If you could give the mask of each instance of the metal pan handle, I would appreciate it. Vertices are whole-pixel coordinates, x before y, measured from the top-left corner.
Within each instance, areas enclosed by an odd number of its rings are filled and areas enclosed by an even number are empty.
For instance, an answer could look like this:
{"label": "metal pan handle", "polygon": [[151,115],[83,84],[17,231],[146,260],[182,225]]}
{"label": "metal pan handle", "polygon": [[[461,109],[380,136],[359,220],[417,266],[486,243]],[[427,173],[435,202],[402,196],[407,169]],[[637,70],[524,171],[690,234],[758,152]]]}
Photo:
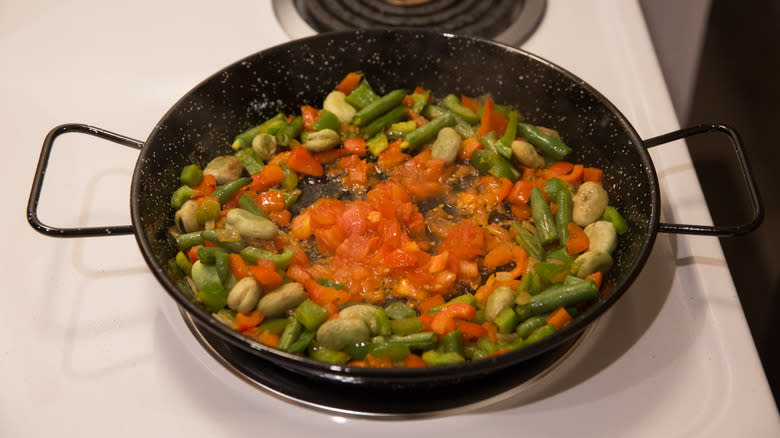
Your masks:
{"label": "metal pan handle", "polygon": [[730,226],[713,226],[661,223],[658,230],[661,232],[687,234],[720,236],[724,237],[740,235],[752,231],[761,223],[763,216],[763,211],[755,182],[744,152],[741,140],[737,131],[727,125],[719,124],[707,124],[690,127],[648,139],[643,140],[644,147],[649,148],[680,139],[704,133],[718,132],[727,136],[736,155],[738,164],[745,184],[752,208],[752,217],[749,222],[740,225]]}
{"label": "metal pan handle", "polygon": [[95,136],[112,142],[139,150],[143,148],[142,142],[92,126],[81,124],[63,124],[52,129],[47,135],[44,141],[35,174],[27,207],[27,216],[29,224],[37,231],[48,236],[59,237],[84,237],[131,234],[134,232],[132,225],[120,226],[63,228],[49,226],[39,220],[37,211],[42,187],[52,148],[57,137],[65,133],[74,132]]}

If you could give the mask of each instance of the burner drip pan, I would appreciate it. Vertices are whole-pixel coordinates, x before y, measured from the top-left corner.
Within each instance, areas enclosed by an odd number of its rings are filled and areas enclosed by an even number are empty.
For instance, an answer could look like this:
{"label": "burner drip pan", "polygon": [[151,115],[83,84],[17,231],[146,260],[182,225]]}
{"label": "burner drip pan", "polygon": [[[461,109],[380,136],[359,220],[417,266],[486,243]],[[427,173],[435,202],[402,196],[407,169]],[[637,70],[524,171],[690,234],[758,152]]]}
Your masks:
{"label": "burner drip pan", "polygon": [[[517,46],[533,32],[544,14],[547,0],[416,0],[412,1],[386,0],[274,0],[273,4],[283,28],[294,37],[298,37],[286,23],[301,19],[317,33],[355,29],[413,28],[486,38]],[[294,7],[288,7],[291,1]],[[292,13],[298,17],[289,17]]]}

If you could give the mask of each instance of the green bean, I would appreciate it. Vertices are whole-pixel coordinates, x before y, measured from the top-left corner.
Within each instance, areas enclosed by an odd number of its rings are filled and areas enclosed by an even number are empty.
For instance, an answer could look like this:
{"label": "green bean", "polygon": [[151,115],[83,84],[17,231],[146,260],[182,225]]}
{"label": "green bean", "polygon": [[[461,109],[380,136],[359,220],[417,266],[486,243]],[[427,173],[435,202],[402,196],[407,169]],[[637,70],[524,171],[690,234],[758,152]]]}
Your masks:
{"label": "green bean", "polygon": [[303,353],[313,340],[315,336],[315,332],[308,330],[303,330],[299,335],[295,341],[291,343],[285,351],[294,354]]}
{"label": "green bean", "polygon": [[282,333],[279,339],[278,348],[285,351],[291,346],[301,333],[303,330],[303,325],[293,316],[288,317],[289,321]]}
{"label": "green bean", "polygon": [[422,358],[428,366],[439,366],[455,364],[466,362],[465,361],[464,357],[459,354],[455,352],[450,352],[440,353],[434,350],[430,350],[423,353]]}
{"label": "green bean", "polygon": [[547,324],[546,320],[549,316],[549,313],[540,315],[534,316],[528,319],[521,323],[516,327],[515,332],[522,338],[527,338],[534,330]]}
{"label": "green bean", "polygon": [[390,319],[390,325],[392,334],[399,335],[408,335],[420,332],[424,329],[424,325],[417,316],[400,319]]}
{"label": "green bean", "polygon": [[191,164],[184,167],[180,175],[180,181],[184,184],[190,186],[196,186],[200,184],[202,180],[203,176],[203,172],[196,164]]}
{"label": "green bean", "polygon": [[536,127],[527,123],[517,123],[517,130],[520,135],[528,140],[531,144],[535,146],[545,155],[557,161],[562,160],[571,152],[572,149],[559,140],[543,133]]}
{"label": "green bean", "polygon": [[201,231],[190,232],[192,233],[181,234],[176,238],[178,247],[183,251],[185,251],[195,246],[204,244],[204,239]]}
{"label": "green bean", "polygon": [[299,136],[303,130],[303,120],[301,116],[297,116],[288,123],[281,128],[276,134],[276,140],[278,145],[285,146],[289,146],[291,140]]}
{"label": "green bean", "polygon": [[590,300],[598,298],[599,294],[595,281],[589,280],[569,284],[556,284],[531,297],[530,305],[535,315],[537,315],[551,311],[562,306],[566,307]]}
{"label": "green bean", "polygon": [[551,324],[546,324],[534,330],[525,340],[525,345],[531,344],[551,335],[555,333],[556,329],[555,325]]}
{"label": "green bean", "polygon": [[246,171],[251,175],[261,172],[264,166],[262,162],[256,154],[252,148],[242,148],[235,153],[235,157],[240,161]]}
{"label": "green bean", "polygon": [[212,192],[211,196],[219,198],[220,202],[224,204],[226,202],[241,188],[247,185],[252,182],[252,179],[248,177],[242,177],[235,180],[222,185],[218,187]]}
{"label": "green bean", "polygon": [[430,96],[430,90],[426,90],[422,93],[412,93],[412,110],[419,114],[421,114],[428,103]]}
{"label": "green bean", "polygon": [[256,264],[258,259],[262,259],[269,260],[276,263],[277,267],[283,269],[287,267],[292,260],[294,253],[291,249],[286,248],[280,253],[274,253],[264,249],[248,246],[240,250],[240,255],[247,263]]}
{"label": "green bean", "polygon": [[392,303],[385,308],[385,311],[389,318],[393,320],[402,320],[408,318],[416,317],[417,314],[415,310],[410,307],[402,302],[398,301]]}
{"label": "green bean", "polygon": [[359,110],[380,98],[373,90],[370,85],[365,79],[345,98],[346,102]]}
{"label": "green bean", "polygon": [[386,342],[382,343],[371,343],[368,353],[375,357],[389,357],[394,360],[401,360],[408,356],[411,352],[409,347],[407,345],[395,343],[389,343]]}
{"label": "green bean", "polygon": [[176,190],[172,195],[170,203],[171,207],[178,209],[187,201],[190,200],[192,195],[199,192],[187,185],[183,185]]}
{"label": "green bean", "polygon": [[442,104],[456,115],[472,125],[480,121],[480,117],[473,111],[462,104],[457,96],[453,94],[449,94],[442,100]]}
{"label": "green bean", "polygon": [[543,246],[558,240],[558,235],[550,208],[549,204],[539,189],[535,186],[531,191],[530,202],[532,215],[539,240]]}
{"label": "green bean", "polygon": [[244,248],[245,244],[242,240],[224,240],[220,239],[220,235],[217,229],[210,229],[204,230],[201,233],[203,239],[212,242],[229,251],[229,252],[233,252],[238,253]]}
{"label": "green bean", "polygon": [[324,109],[320,111],[319,116],[313,127],[316,130],[330,129],[336,131],[338,131],[340,127],[340,123],[338,117],[332,112]]}
{"label": "green bean", "polygon": [[352,119],[352,123],[358,127],[362,127],[366,125],[383,114],[389,111],[401,103],[406,94],[406,91],[402,89],[398,89],[389,92],[380,98],[370,103],[358,111]]}
{"label": "green bean", "polygon": [[615,231],[620,235],[624,234],[628,229],[628,224],[621,214],[619,213],[617,209],[611,206],[607,206],[604,211],[602,219],[611,222],[615,228]]}
{"label": "green bean", "polygon": [[374,315],[375,322],[376,328],[376,334],[380,336],[390,336],[392,333],[392,328],[390,319],[385,311],[383,307],[378,307]]}
{"label": "green bean", "polygon": [[275,134],[278,129],[286,123],[286,116],[282,113],[275,114],[275,116],[259,125],[258,125],[247,130],[236,136],[232,145],[233,150],[237,150],[250,147],[253,139],[257,134],[264,133]]}
{"label": "green bean", "polygon": [[344,364],[350,359],[350,355],[342,351],[336,351],[317,345],[313,342],[308,348],[308,354],[312,359],[332,363]]}
{"label": "green bean", "polygon": [[519,322],[519,317],[515,311],[510,307],[509,307],[502,310],[496,317],[493,321],[498,328],[500,333],[508,334],[514,331]]}
{"label": "green bean", "polygon": [[559,242],[562,247],[565,247],[569,234],[568,229],[568,225],[572,220],[572,211],[573,205],[571,192],[567,189],[560,190],[555,198],[558,208],[555,214],[555,222],[557,233],[558,231]]}
{"label": "green bean", "polygon": [[512,225],[517,232],[515,240],[528,254],[530,256],[538,260],[543,260],[545,255],[544,250],[538,236],[522,226],[517,222],[513,222]]}
{"label": "green bean", "polygon": [[445,114],[430,121],[407,134],[401,148],[404,149],[415,150],[417,147],[434,139],[441,129],[448,126],[453,126],[456,122],[455,118],[450,114]]}
{"label": "green bean", "polygon": [[464,355],[463,345],[462,334],[460,330],[453,330],[443,336],[442,341],[442,346],[445,353],[455,352],[462,356]]}
{"label": "green bean", "polygon": [[258,334],[267,331],[273,334],[278,334],[282,333],[284,329],[287,325],[289,323],[289,319],[285,318],[277,318],[264,321],[258,326]]}
{"label": "green bean", "polygon": [[547,262],[544,261],[536,263],[533,267],[534,271],[544,280],[549,283],[560,283],[564,278],[568,272],[568,267],[557,263]]}
{"label": "green bean", "polygon": [[360,130],[361,135],[365,138],[371,138],[392,124],[398,122],[407,116],[406,107],[402,105],[398,105],[374,119]]}
{"label": "green bean", "polygon": [[429,349],[434,347],[438,342],[438,335],[433,332],[426,331],[402,336],[392,336],[387,339],[387,342],[404,344],[413,349]]}
{"label": "green bean", "polygon": [[197,250],[197,256],[200,261],[205,264],[214,265],[219,254],[227,254],[227,251],[222,248],[216,247],[202,247]]}

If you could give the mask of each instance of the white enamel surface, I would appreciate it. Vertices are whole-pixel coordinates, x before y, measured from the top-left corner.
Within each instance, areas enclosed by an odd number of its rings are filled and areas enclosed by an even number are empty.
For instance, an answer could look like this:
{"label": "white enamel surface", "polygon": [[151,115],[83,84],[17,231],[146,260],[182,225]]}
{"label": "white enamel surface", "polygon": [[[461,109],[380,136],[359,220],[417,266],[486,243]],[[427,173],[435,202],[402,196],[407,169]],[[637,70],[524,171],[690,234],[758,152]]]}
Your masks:
{"label": "white enamel surface", "polygon": [[[60,240],[39,235],[28,226],[23,215],[42,139],[51,127],[68,122],[87,123],[143,140],[168,108],[182,95],[207,76],[241,57],[288,39],[275,20],[269,1],[177,2],[167,0],[126,2],[76,1],[0,2],[0,130],[3,134],[6,229],[2,262],[4,304],[0,311],[0,436],[139,436],[143,434],[199,437],[260,435],[305,436],[472,436],[480,431],[531,436],[733,437],[736,433],[770,437],[780,434],[778,417],[720,247],[716,238],[659,235],[648,263],[634,286],[598,324],[591,338],[563,366],[526,391],[479,411],[437,418],[381,422],[330,415],[296,406],[253,388],[223,369],[189,336],[172,303],[148,271],[132,236]],[[637,4],[615,0],[581,2],[551,0],[540,28],[522,47],[567,68],[604,93],[629,118],[643,139],[671,131],[679,127]],[[40,207],[41,220],[56,226],[129,224],[129,186],[137,151],[69,133],[56,146]],[[710,220],[683,141],[656,148],[651,152],[661,180],[664,220],[697,223]]]}

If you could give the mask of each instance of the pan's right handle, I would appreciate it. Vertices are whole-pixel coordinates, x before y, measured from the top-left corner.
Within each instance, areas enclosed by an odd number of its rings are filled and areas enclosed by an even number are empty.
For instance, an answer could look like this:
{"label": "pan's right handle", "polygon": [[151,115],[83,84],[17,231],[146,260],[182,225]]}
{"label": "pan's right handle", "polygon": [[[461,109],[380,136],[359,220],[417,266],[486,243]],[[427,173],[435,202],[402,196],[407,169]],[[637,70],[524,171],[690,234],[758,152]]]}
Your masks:
{"label": "pan's right handle", "polygon": [[61,135],[65,133],[74,132],[95,136],[122,145],[136,149],[142,149],[144,145],[140,141],[95,127],[82,124],[64,124],[54,128],[49,132],[44,141],[35,174],[27,207],[27,213],[28,221],[35,230],[46,235],[56,237],[82,237],[116,235],[130,234],[134,232],[132,225],[120,226],[90,227],[64,228],[50,226],[40,221],[37,212],[42,186],[54,142]]}
{"label": "pan's right handle", "polygon": [[645,147],[649,148],[680,139],[703,133],[716,132],[723,134],[728,138],[736,156],[738,165],[746,187],[752,210],[752,216],[750,220],[743,224],[732,226],[711,226],[684,224],[678,224],[660,223],[659,232],[718,236],[725,237],[745,234],[757,228],[763,218],[763,210],[756,185],[745,154],[740,137],[736,130],[724,124],[704,124],[682,129],[642,141]]}

